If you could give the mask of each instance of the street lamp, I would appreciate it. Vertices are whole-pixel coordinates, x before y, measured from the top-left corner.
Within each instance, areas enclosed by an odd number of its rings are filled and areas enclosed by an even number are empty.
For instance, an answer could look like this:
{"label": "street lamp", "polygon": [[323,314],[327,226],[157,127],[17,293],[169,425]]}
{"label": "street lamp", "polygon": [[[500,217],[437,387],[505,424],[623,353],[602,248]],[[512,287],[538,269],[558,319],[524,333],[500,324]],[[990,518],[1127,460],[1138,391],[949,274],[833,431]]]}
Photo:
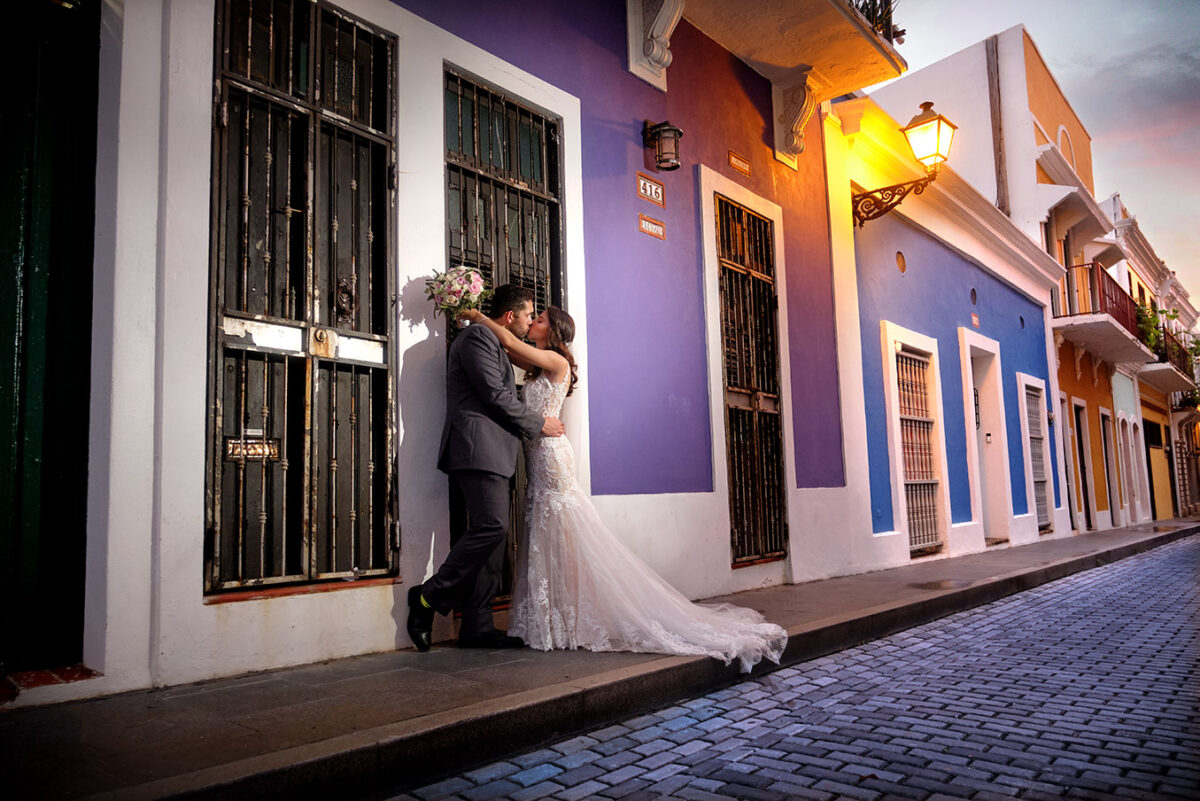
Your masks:
{"label": "street lamp", "polygon": [[921,194],[929,184],[934,181],[941,164],[947,160],[956,127],[944,116],[934,111],[932,102],[923,102],[919,113],[902,130],[915,157],[925,168],[927,175],[920,179],[852,195],[853,213],[858,226],[862,227],[865,222],[883,216],[900,203],[909,194]]}

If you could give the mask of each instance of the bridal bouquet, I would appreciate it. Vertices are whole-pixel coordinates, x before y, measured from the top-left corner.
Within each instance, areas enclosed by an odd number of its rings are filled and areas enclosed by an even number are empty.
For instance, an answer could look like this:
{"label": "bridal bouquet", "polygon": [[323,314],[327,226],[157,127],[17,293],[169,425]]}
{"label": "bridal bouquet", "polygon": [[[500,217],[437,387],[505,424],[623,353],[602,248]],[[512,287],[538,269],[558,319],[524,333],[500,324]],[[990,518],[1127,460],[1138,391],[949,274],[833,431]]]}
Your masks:
{"label": "bridal bouquet", "polygon": [[469,309],[478,308],[491,296],[491,291],[485,289],[482,275],[475,269],[463,266],[449,268],[444,274],[435,272],[434,277],[426,281],[426,293],[428,298],[434,302],[436,310],[453,319],[459,312]]}

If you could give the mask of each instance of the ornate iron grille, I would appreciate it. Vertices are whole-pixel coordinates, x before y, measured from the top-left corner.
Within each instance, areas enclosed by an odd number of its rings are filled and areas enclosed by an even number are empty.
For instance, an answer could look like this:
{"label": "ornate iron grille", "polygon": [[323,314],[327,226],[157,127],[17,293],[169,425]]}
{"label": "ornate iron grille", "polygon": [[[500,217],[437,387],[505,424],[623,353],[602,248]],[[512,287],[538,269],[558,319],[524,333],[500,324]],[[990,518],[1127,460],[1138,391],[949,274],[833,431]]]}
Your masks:
{"label": "ornate iron grille", "polygon": [[1039,389],[1027,387],[1025,394],[1027,423],[1031,469],[1033,477],[1034,493],[1039,529],[1049,529],[1051,522],[1048,495],[1048,485],[1044,454],[1044,433],[1042,429],[1041,414],[1042,393]]}
{"label": "ornate iron grille", "polygon": [[[512,282],[533,290],[535,309],[540,310],[551,304],[566,308],[561,268],[560,185],[560,121],[541,114],[492,87],[485,86],[448,69],[444,77],[444,120],[447,181],[447,265],[465,265],[479,269],[488,288]],[[526,477],[522,454],[514,479],[510,507],[509,539],[497,603],[504,604],[511,597],[516,550],[524,530]],[[458,328],[448,326],[448,342]]]}
{"label": "ornate iron grille", "polygon": [[445,119],[447,174],[447,219],[448,263],[479,268],[489,286],[510,283],[522,284],[535,292],[535,308],[562,304],[561,243],[559,191],[559,121],[545,116],[499,92],[447,70],[445,77],[444,115]]}
{"label": "ornate iron grille", "polygon": [[906,507],[911,552],[940,547],[937,501],[939,483],[933,447],[935,421],[932,416],[927,380],[930,365],[929,358],[906,350],[896,354]]}
{"label": "ornate iron grille", "polygon": [[397,543],[393,537],[390,351],[391,173],[394,146],[392,88],[395,40],[324,4],[301,0],[222,0],[217,8],[210,334],[211,353],[206,564],[206,591],[394,574]]}
{"label": "ornate iron grille", "polygon": [[730,497],[732,563],[736,566],[786,557],[787,526],[779,368],[773,222],[717,194],[715,202],[724,367],[728,474]]}

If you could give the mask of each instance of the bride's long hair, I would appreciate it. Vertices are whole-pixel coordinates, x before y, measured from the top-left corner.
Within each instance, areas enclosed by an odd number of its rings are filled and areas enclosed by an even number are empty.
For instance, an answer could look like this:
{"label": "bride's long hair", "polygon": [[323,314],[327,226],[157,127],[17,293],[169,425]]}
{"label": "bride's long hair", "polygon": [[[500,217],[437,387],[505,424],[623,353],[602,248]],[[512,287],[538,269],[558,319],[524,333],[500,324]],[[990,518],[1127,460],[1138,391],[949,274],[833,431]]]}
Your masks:
{"label": "bride's long hair", "polygon": [[[567,393],[567,397],[571,395],[578,380],[577,365],[568,347],[575,337],[575,323],[569,314],[557,307],[550,306],[545,309],[548,317],[549,325],[546,347],[562,356],[567,360],[570,370],[570,382]],[[541,367],[526,371],[525,380],[532,380],[542,373]]]}

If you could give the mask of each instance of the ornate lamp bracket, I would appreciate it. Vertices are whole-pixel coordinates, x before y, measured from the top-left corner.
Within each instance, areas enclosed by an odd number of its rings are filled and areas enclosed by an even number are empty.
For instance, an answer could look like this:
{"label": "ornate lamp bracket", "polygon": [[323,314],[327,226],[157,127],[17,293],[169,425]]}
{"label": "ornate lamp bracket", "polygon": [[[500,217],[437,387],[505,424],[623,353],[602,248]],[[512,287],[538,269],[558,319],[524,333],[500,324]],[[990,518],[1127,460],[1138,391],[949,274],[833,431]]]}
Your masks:
{"label": "ornate lamp bracket", "polygon": [[920,195],[936,179],[936,172],[930,172],[924,178],[852,195],[852,209],[857,225],[861,228],[866,221],[878,218],[888,213],[910,194]]}
{"label": "ornate lamp bracket", "polygon": [[629,62],[629,71],[662,91],[666,92],[666,70],[673,58],[669,49],[671,37],[683,14],[685,0],[626,0],[627,12],[627,38]]}
{"label": "ornate lamp bracket", "polygon": [[772,97],[774,118],[775,158],[793,168],[797,169],[797,158],[805,149],[804,129],[813,115],[817,105],[817,96],[809,80],[812,67],[804,66],[786,81],[776,82],[772,87]]}

